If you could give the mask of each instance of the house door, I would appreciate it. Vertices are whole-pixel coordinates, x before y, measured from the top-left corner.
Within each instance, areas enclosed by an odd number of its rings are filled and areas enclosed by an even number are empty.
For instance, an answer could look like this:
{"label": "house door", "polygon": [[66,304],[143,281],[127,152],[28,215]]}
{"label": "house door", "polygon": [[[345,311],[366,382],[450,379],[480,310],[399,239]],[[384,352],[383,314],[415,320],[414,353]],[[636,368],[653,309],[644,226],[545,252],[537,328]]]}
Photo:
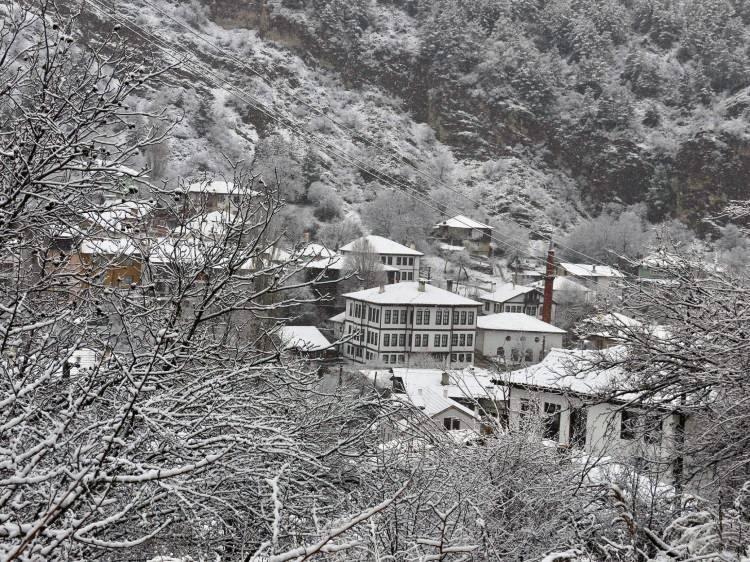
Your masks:
{"label": "house door", "polygon": [[570,424],[569,428],[570,442],[570,446],[583,449],[585,447],[586,439],[586,432],[587,414],[585,408],[573,408],[570,413]]}

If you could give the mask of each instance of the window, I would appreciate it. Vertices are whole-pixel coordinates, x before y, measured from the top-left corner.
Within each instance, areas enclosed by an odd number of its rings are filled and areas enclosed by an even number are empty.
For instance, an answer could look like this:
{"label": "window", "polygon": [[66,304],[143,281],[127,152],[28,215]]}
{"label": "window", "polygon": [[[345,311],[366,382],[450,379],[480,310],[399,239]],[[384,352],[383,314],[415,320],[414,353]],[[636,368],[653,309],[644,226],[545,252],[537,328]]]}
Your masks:
{"label": "window", "polygon": [[443,313],[443,325],[448,325],[449,323],[449,310],[444,310]]}
{"label": "window", "polygon": [[464,354],[458,354],[458,362],[463,363],[464,361]]}
{"label": "window", "polygon": [[400,347],[404,347],[406,342],[405,338],[405,334],[400,334],[399,337],[399,345]]}
{"label": "window", "polygon": [[397,346],[397,344],[398,334],[393,333],[392,335],[391,333],[391,346]]}
{"label": "window", "polygon": [[501,311],[501,307],[502,305],[496,303],[494,306],[494,312],[496,313],[500,313]]}
{"label": "window", "polygon": [[390,310],[386,310],[384,314],[384,323],[386,324],[390,324],[391,322],[391,312]]}
{"label": "window", "polygon": [[661,417],[657,414],[649,414],[644,417],[644,433],[643,435],[645,444],[660,445],[662,440],[662,422]]}
{"label": "window", "polygon": [[525,313],[528,315],[536,317],[537,313],[537,306],[528,306],[526,307],[525,308]]}
{"label": "window", "polygon": [[431,317],[431,313],[430,310],[426,310],[424,313],[423,320],[424,318],[424,324],[426,325],[430,324]]}
{"label": "window", "polygon": [[496,350],[497,357],[504,358],[505,354],[505,350],[503,347],[498,347]]}
{"label": "window", "polygon": [[625,440],[632,440],[636,438],[637,431],[638,415],[636,412],[624,410],[621,413],[620,439]]}
{"label": "window", "polygon": [[544,402],[544,408],[545,422],[544,437],[559,442],[561,411],[561,405],[552,403],[548,403]]}
{"label": "window", "polygon": [[437,310],[436,313],[436,323],[437,325],[441,325],[442,323],[442,310]]}
{"label": "window", "polygon": [[423,312],[421,310],[417,310],[416,313],[416,324],[418,325],[422,325]]}
{"label": "window", "polygon": [[458,324],[459,317],[459,313],[458,311],[454,311],[453,314],[453,325]]}
{"label": "window", "polygon": [[447,334],[443,334],[442,337],[442,343],[441,347],[447,347],[448,345],[448,336]]}
{"label": "window", "polygon": [[387,259],[387,263],[388,265],[392,265],[392,256],[388,256]]}
{"label": "window", "polygon": [[453,346],[454,347],[458,345],[458,335],[456,334],[452,334],[451,339],[451,346]]}
{"label": "window", "polygon": [[466,334],[460,334],[459,339],[459,346],[464,347],[466,346]]}
{"label": "window", "polygon": [[462,311],[461,314],[461,319],[460,323],[464,326],[467,322],[467,313],[466,311]]}
{"label": "window", "polygon": [[473,334],[468,334],[467,337],[467,346],[473,346]]}
{"label": "window", "polygon": [[403,259],[399,256],[397,256],[396,259],[396,265],[401,265],[401,260]]}
{"label": "window", "polygon": [[400,323],[402,324],[406,324],[407,315],[407,311],[404,309],[405,310],[401,310],[401,316]]}
{"label": "window", "polygon": [[385,347],[389,347],[390,345],[390,334],[384,334],[383,341],[383,346]]}
{"label": "window", "polygon": [[472,353],[467,353],[466,356],[466,361],[470,363],[472,362]]}
{"label": "window", "polygon": [[484,306],[484,310],[487,312],[489,312],[490,308],[490,304],[489,302],[485,302]]}
{"label": "window", "polygon": [[386,258],[387,257],[383,256],[381,258],[382,263],[385,264],[386,264]]}
{"label": "window", "polygon": [[453,417],[447,417],[443,419],[444,428],[448,430],[460,430],[460,419]]}
{"label": "window", "polygon": [[514,347],[511,351],[511,361],[514,362],[519,362],[520,360],[520,356],[519,349]]}
{"label": "window", "polygon": [[586,435],[586,430],[587,414],[585,408],[574,408],[570,413],[570,426],[569,430],[570,440],[570,445],[574,447],[581,448],[585,447]]}
{"label": "window", "polygon": [[404,363],[405,357],[403,354],[399,354],[398,357],[398,363]]}
{"label": "window", "polygon": [[454,352],[452,355],[451,353],[451,363],[455,363],[457,360],[457,356]]}
{"label": "window", "polygon": [[533,350],[529,349],[525,349],[525,362],[530,363],[534,362],[533,361]]}
{"label": "window", "polygon": [[389,357],[391,357],[391,364],[395,364],[397,361],[397,355],[393,354]]}
{"label": "window", "polygon": [[433,346],[436,347],[440,347],[441,335],[439,334],[435,334],[434,337],[434,342]]}
{"label": "window", "polygon": [[473,311],[468,313],[468,324],[474,324],[474,315],[475,313]]}
{"label": "window", "polygon": [[389,357],[387,354],[383,356],[383,360],[384,364],[388,364],[389,362]]}
{"label": "window", "polygon": [[414,259],[415,258],[412,257],[408,258],[408,265],[410,265],[410,266],[414,264]]}

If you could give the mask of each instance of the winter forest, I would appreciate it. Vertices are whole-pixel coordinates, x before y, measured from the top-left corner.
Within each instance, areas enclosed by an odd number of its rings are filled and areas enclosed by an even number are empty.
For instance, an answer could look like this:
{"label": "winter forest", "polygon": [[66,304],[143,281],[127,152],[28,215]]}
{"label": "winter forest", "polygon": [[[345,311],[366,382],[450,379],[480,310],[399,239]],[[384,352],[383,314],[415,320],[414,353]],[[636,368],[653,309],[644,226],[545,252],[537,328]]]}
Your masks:
{"label": "winter forest", "polygon": [[746,0],[6,0],[0,3],[0,562],[299,562],[317,560],[364,562],[750,562],[750,3]]}

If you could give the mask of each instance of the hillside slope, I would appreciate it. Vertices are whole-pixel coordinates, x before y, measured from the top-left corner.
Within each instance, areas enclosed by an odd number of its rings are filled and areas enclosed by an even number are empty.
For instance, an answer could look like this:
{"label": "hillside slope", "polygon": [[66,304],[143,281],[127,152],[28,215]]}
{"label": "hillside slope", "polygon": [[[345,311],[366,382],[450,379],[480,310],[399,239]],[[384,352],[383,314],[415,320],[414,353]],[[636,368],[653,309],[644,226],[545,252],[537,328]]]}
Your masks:
{"label": "hillside slope", "polygon": [[[306,205],[313,182],[333,189],[345,212],[356,216],[362,204],[401,181],[460,210],[483,216],[505,216],[533,229],[566,228],[581,215],[613,202],[646,204],[650,220],[676,216],[699,228],[704,215],[721,207],[727,200],[745,197],[750,166],[747,8],[724,0],[638,0],[622,3],[611,0],[269,0],[200,0],[172,3],[162,0],[124,0],[108,13],[89,11],[85,20],[93,38],[112,24],[111,12],[132,24],[121,31],[153,61],[171,62],[162,52],[142,40],[137,33],[153,33],[179,47],[183,56],[195,57],[270,110],[271,114],[211,83],[203,73],[183,67],[168,75],[166,85],[141,102],[147,107],[165,106],[182,116],[168,150],[159,159],[163,179],[229,170],[224,155],[268,174],[277,169],[291,202]],[[364,161],[389,176],[376,178],[361,169]],[[303,220],[319,223],[309,212]],[[468,196],[458,198],[449,187]]]}

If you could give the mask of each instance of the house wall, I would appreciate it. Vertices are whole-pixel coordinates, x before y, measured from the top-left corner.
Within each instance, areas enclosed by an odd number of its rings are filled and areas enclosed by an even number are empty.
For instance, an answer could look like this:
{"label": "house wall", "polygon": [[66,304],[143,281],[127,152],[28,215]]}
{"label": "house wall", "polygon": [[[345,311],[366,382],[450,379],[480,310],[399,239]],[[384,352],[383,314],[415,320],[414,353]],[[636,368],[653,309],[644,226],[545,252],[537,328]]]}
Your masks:
{"label": "house wall", "polygon": [[[538,299],[529,299],[524,293],[502,302],[491,300],[478,295],[477,299],[482,303],[481,313],[486,315],[504,312],[514,312],[525,313],[542,320],[543,296],[540,294]],[[552,310],[552,318],[555,318],[556,309],[556,305],[553,301]]]}
{"label": "house wall", "polygon": [[[509,408],[509,420],[512,427],[519,428],[524,419],[536,420],[537,423],[542,423],[545,403],[560,405],[560,428],[558,443],[562,446],[571,446],[571,414],[574,409],[583,408],[586,413],[586,434],[584,450],[595,457],[608,456],[630,460],[642,458],[658,462],[652,464],[660,469],[660,480],[669,481],[671,477],[671,457],[674,450],[675,429],[677,425],[677,416],[672,414],[662,414],[661,433],[661,440],[659,444],[646,442],[641,434],[634,439],[623,439],[621,431],[623,406],[611,403],[586,404],[577,396],[513,386],[510,391]],[[532,408],[527,418],[523,417],[523,401],[528,401]]]}
{"label": "house wall", "polygon": [[[419,278],[421,256],[410,256],[394,254],[378,254],[383,264],[391,266],[399,270],[395,272],[388,272],[389,281],[395,282],[404,281],[417,281]],[[354,252],[344,250],[340,253],[345,256]]]}
{"label": "house wall", "polygon": [[[498,357],[498,348],[504,349],[504,356],[507,363],[518,363],[535,364],[542,360],[552,347],[562,347],[563,335],[555,333],[549,334],[534,332],[487,330],[478,328],[475,349],[486,357]],[[532,360],[526,360],[525,356],[527,350],[532,351]],[[518,361],[513,360],[513,349],[518,350]]]}
{"label": "house wall", "polygon": [[[438,361],[451,366],[461,366],[473,363],[474,342],[476,331],[477,307],[458,306],[404,306],[374,305],[352,299],[347,299],[344,335],[360,332],[357,339],[343,345],[344,356],[367,365],[393,365],[393,359],[398,364],[412,364],[420,358],[426,361]],[[438,325],[438,312],[441,320]],[[438,335],[440,342],[435,341]]]}

